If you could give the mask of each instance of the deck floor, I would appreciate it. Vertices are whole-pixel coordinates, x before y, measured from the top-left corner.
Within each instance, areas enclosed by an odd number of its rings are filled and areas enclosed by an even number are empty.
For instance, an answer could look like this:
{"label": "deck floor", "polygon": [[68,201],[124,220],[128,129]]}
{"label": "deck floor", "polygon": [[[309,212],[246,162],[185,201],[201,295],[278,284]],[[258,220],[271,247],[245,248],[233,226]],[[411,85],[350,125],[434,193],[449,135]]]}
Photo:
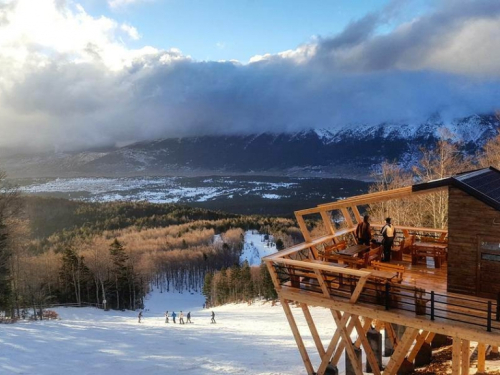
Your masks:
{"label": "deck floor", "polygon": [[405,271],[403,279],[403,284],[405,285],[423,288],[428,291],[433,291],[439,293],[446,293],[447,285],[447,263],[443,262],[440,268],[435,268],[433,259],[429,257],[426,260],[428,264],[421,262],[417,265],[412,265],[410,255],[403,255],[403,261],[391,261],[392,264],[399,264],[405,266]]}

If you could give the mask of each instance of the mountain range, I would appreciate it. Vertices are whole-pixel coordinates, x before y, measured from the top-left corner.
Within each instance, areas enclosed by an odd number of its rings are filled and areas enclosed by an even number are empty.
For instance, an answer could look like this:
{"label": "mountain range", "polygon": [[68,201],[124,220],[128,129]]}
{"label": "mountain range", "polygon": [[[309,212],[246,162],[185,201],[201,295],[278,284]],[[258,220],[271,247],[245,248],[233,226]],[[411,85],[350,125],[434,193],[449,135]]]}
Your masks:
{"label": "mountain range", "polygon": [[363,179],[368,177],[372,168],[385,160],[396,160],[406,166],[411,166],[419,160],[420,147],[430,147],[441,137],[447,137],[462,144],[467,152],[474,153],[489,139],[497,134],[500,126],[498,119],[493,115],[473,115],[445,122],[440,116],[434,116],[419,124],[399,123],[383,123],[376,125],[349,125],[338,129],[318,128],[290,133],[266,133],[243,135],[214,135],[180,138],[170,138],[138,142],[123,147],[73,152],[51,152],[35,154],[21,153],[5,155],[0,158],[0,169],[6,171],[10,177],[144,176],[159,175],[176,175],[183,176],[206,175],[254,175],[343,177]]}

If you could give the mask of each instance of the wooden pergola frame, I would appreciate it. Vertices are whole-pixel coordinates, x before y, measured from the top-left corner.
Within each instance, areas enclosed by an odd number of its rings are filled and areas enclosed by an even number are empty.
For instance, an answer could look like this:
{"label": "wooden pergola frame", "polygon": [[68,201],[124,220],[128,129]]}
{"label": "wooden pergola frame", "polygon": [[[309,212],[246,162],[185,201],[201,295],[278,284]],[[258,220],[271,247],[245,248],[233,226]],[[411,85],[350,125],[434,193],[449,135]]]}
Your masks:
{"label": "wooden pergola frame", "polygon": [[[432,193],[448,189],[448,187],[441,187],[415,192],[411,186],[402,188],[357,196],[295,212],[296,219],[305,240],[304,242],[264,258],[294,337],[305,367],[308,374],[324,375],[328,365],[337,365],[345,349],[356,374],[362,375],[362,371],[356,359],[354,347],[362,347],[374,374],[395,375],[405,358],[413,361],[424,342],[430,343],[436,333],[453,337],[452,375],[469,374],[470,360],[469,346],[471,341],[478,342],[478,370],[485,370],[485,343],[496,347],[500,345],[500,335],[491,332],[481,331],[465,324],[433,321],[410,313],[386,310],[380,306],[368,306],[364,303],[359,303],[358,299],[370,275],[370,271],[335,267],[315,262],[294,259],[298,253],[307,251],[309,260],[318,259],[316,246],[330,241],[337,242],[341,236],[354,232],[357,224],[363,220],[357,206]],[[384,323],[387,333],[394,339],[395,349],[386,368],[382,370],[378,365],[374,354],[365,335],[374,320]],[[323,294],[315,293],[281,284],[275,266],[305,268],[315,277]],[[329,309],[337,328],[327,348],[324,348],[308,306],[321,306]],[[321,361],[320,365],[315,371],[289,305],[292,301],[300,305]],[[324,272],[335,273],[343,277],[356,276],[357,281],[349,300],[343,300],[333,297],[326,286]],[[328,235],[312,238],[304,219],[304,215],[320,214]],[[334,210],[341,211],[348,228],[336,231],[328,213]],[[400,340],[396,340],[391,323],[406,326],[406,331]],[[404,230],[421,231],[443,233],[447,230],[395,226]],[[354,330],[359,336],[354,344],[349,337]],[[353,221],[349,209],[355,217]]]}

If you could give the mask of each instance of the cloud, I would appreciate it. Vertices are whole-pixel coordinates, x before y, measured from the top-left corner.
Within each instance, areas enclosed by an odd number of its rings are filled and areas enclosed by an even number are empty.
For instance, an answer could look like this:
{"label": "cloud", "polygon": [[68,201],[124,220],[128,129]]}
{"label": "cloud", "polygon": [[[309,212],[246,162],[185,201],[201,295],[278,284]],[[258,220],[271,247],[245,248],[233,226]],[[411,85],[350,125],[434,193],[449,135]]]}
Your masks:
{"label": "cloud", "polygon": [[443,1],[428,13],[395,26],[392,31],[381,34],[378,28],[394,20],[394,6],[353,21],[339,34],[329,38],[319,37],[293,50],[255,56],[247,65],[232,61],[197,62],[177,49],[163,50],[148,46],[138,49],[128,48],[124,40],[138,38],[140,33],[131,25],[124,25],[106,17],[91,17],[81,6],[47,0],[16,0],[0,6],[0,82],[0,148],[12,147],[23,150],[76,149],[166,137],[209,134],[235,134],[259,132],[297,131],[312,127],[340,127],[349,124],[391,121],[420,121],[437,112],[452,117],[492,111],[499,107],[500,81],[500,8],[496,1]]}
{"label": "cloud", "polygon": [[130,5],[143,2],[154,1],[152,0],[108,0],[108,4],[111,9],[116,9],[124,7]]}

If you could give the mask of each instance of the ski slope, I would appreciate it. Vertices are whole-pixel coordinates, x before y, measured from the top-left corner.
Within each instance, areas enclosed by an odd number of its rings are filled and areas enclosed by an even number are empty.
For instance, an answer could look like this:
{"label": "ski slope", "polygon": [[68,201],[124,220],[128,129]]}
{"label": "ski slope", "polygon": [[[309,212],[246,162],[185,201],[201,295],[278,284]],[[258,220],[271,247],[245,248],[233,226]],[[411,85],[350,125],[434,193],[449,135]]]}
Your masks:
{"label": "ski slope", "polygon": [[[273,306],[269,303],[257,302],[250,306],[246,304],[234,304],[213,308],[217,324],[210,324],[210,310],[203,309],[204,296],[198,294],[162,293],[154,291],[146,302],[142,324],[137,323],[137,311],[104,311],[91,308],[56,308],[61,320],[34,322],[21,321],[15,324],[1,325],[0,346],[0,374],[36,374],[41,375],[94,374],[146,375],[151,374],[173,375],[180,374],[194,375],[215,374],[304,374],[303,364],[281,306]],[[311,311],[320,332],[325,331],[324,345],[327,346],[335,328],[330,312],[322,308],[312,308]],[[320,363],[300,307],[292,308],[315,367]],[[164,311],[191,311],[193,324],[165,324]],[[339,370],[343,371],[343,362]]]}
{"label": "ski slope", "polygon": [[259,233],[255,231],[250,230],[245,232],[244,239],[244,245],[242,253],[240,257],[240,262],[243,263],[246,259],[250,266],[260,266],[261,262],[261,258],[272,254],[276,252],[277,250],[272,236],[269,236],[269,240],[265,241],[264,239],[264,235]]}

